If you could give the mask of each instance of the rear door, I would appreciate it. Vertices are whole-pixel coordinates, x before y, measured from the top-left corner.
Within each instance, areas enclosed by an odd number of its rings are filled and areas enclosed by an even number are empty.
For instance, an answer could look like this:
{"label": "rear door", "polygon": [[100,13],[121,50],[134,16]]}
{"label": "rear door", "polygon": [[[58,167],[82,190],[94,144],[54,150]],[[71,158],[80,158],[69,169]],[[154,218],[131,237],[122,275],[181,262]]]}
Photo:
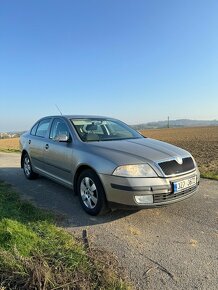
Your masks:
{"label": "rear door", "polygon": [[[52,177],[72,187],[72,170],[73,158],[72,137],[69,128],[67,124],[63,119],[59,118],[55,118],[52,123],[50,132],[49,137],[45,145],[44,157],[45,167],[46,173]],[[70,142],[59,142],[57,137],[63,135],[68,135]]]}
{"label": "rear door", "polygon": [[35,168],[40,171],[44,171],[44,152],[47,139],[49,135],[49,131],[51,123],[52,118],[45,118],[40,121],[33,127],[29,136],[29,141],[28,139],[29,147],[29,153],[31,160],[33,168],[34,169]]}

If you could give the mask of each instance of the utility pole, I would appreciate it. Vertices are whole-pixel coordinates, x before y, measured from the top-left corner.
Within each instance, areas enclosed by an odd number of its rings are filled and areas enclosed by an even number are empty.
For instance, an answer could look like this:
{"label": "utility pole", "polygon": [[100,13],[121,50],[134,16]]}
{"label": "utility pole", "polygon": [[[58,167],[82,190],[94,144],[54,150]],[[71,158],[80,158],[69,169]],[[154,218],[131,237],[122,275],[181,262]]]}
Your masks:
{"label": "utility pole", "polygon": [[169,121],[169,117],[168,115],[168,119],[167,128],[171,127],[170,126]]}

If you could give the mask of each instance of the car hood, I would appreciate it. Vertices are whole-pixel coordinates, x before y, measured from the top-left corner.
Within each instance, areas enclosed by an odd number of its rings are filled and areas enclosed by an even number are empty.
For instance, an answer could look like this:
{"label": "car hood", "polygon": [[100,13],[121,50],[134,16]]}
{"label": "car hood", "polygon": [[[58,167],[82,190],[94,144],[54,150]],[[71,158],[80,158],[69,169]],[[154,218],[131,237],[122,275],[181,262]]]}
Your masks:
{"label": "car hood", "polygon": [[161,161],[178,158],[179,157],[187,157],[192,155],[184,150],[180,148],[170,144],[164,142],[149,138],[140,138],[138,139],[130,139],[124,140],[106,141],[89,143],[94,150],[99,155],[104,155],[105,158],[112,160],[117,164],[129,164],[147,162],[154,163]]}

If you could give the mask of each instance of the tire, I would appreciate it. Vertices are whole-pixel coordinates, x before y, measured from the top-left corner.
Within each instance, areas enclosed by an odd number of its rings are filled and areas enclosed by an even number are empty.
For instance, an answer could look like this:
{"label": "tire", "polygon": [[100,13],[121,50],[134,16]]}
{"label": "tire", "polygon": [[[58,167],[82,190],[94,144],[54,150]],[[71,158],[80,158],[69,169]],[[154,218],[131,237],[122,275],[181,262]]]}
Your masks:
{"label": "tire", "polygon": [[29,156],[26,152],[23,158],[23,168],[24,174],[26,178],[31,180],[32,179],[36,179],[38,176],[39,175],[35,173],[32,169],[31,161]]}
{"label": "tire", "polygon": [[107,202],[104,189],[100,180],[96,173],[92,170],[91,169],[87,169],[82,172],[79,177],[77,183],[77,191],[82,208],[89,214],[94,216],[107,213],[109,210],[107,203]]}

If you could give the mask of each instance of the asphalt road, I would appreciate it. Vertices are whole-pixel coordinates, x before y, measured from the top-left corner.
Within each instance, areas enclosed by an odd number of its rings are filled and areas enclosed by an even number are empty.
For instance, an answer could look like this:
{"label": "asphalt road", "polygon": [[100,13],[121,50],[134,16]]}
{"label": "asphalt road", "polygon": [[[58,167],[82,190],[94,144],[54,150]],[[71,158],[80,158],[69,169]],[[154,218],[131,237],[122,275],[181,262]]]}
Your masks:
{"label": "asphalt road", "polygon": [[103,217],[89,217],[80,207],[78,199],[69,189],[41,177],[33,181],[26,180],[19,166],[19,154],[12,154],[0,153],[0,179],[12,184],[23,197],[41,207],[51,209],[66,217],[64,225],[67,229],[81,236],[83,228],[87,230],[89,241],[98,248],[104,249],[116,255],[137,289],[162,290],[167,289],[171,290],[178,289],[193,289],[218,290],[218,181],[202,179],[198,193],[185,201],[161,208],[137,211],[115,211]]}

